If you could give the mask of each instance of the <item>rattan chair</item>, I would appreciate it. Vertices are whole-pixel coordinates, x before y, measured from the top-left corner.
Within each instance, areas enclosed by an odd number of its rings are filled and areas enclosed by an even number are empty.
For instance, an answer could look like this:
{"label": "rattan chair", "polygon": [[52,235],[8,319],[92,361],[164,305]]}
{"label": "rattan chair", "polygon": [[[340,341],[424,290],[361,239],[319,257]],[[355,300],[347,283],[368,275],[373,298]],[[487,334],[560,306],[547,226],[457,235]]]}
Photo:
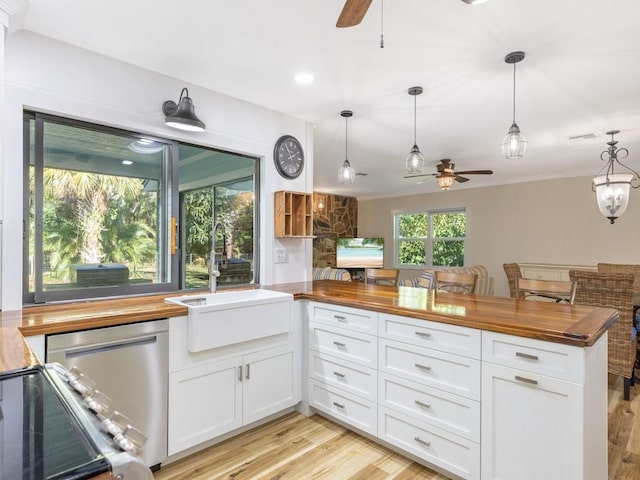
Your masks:
{"label": "rattan chair", "polygon": [[545,301],[553,301],[557,303],[564,303],[573,304],[575,299],[576,289],[576,282],[572,281],[556,280],[544,280],[520,278],[515,278],[516,290],[516,298],[544,300]]}
{"label": "rattan chair", "polygon": [[469,273],[469,274],[449,272],[447,271],[435,271],[435,287],[436,291],[445,292],[450,292],[468,294],[474,294],[477,280],[477,274]]}
{"label": "rattan chair", "polygon": [[366,268],[365,271],[365,284],[369,284],[390,285],[394,286],[397,285],[399,274],[399,269],[388,269]]}
{"label": "rattan chair", "polygon": [[516,298],[516,291],[515,282],[516,278],[522,278],[522,274],[519,265],[516,263],[506,263],[502,265],[506,274],[508,281],[510,293],[510,298]]}
{"label": "rattan chair", "polygon": [[612,374],[622,376],[624,380],[624,400],[630,400],[630,388],[634,383],[634,366],[636,355],[636,342],[633,333],[633,311],[634,275],[630,273],[603,273],[590,271],[570,270],[569,275],[571,280],[577,283],[575,304],[612,308],[618,309],[619,319],[608,329],[608,371]]}

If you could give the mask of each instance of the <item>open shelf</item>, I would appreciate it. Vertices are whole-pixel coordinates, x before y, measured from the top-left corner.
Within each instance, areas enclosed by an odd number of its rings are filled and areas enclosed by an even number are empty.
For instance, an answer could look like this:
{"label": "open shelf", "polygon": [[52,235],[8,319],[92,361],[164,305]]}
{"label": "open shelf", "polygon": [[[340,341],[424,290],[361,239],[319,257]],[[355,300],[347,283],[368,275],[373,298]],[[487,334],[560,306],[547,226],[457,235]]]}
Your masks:
{"label": "open shelf", "polygon": [[284,191],[277,191],[275,194],[275,213],[274,224],[275,236],[280,238],[285,237],[313,238],[313,215],[312,194],[308,193]]}

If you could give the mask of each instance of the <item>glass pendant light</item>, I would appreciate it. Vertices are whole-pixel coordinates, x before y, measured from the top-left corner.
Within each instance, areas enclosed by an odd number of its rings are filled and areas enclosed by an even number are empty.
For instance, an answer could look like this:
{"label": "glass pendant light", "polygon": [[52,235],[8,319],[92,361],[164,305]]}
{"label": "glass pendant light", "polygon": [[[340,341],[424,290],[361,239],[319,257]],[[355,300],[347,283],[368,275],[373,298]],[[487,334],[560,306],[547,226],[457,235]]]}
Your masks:
{"label": "glass pendant light", "polygon": [[527,140],[520,130],[515,120],[516,72],[516,64],[523,60],[525,57],[525,53],[521,51],[516,51],[510,53],[505,56],[505,63],[513,64],[513,121],[509,130],[502,143],[502,149],[503,153],[507,159],[511,159],[522,158],[526,150],[527,144]]}
{"label": "glass pendant light", "polygon": [[345,120],[345,159],[342,166],[338,172],[338,179],[340,184],[351,184],[355,181],[356,173],[353,167],[352,168],[348,159],[348,133],[347,126],[348,118],[353,117],[353,112],[349,110],[343,110],[340,114]]}
{"label": "glass pendant light", "polygon": [[417,146],[416,117],[416,97],[423,93],[423,88],[419,86],[408,88],[408,93],[414,97],[414,144],[409,154],[406,159],[406,166],[408,174],[417,174],[421,173],[425,162],[424,157]]}
{"label": "glass pendant light", "polygon": [[[607,143],[609,148],[601,153],[601,159],[607,162],[605,175],[600,175],[593,179],[592,185],[592,189],[596,194],[596,198],[599,209],[602,215],[609,219],[612,225],[617,218],[623,215],[628,205],[631,188],[640,188],[640,181],[638,173],[620,162],[619,158],[627,158],[629,151],[625,148],[615,148],[618,142],[614,139],[614,135],[620,132],[618,130],[613,130],[606,133],[611,136],[611,140]],[[614,174],[614,165],[615,163],[631,172],[619,174]],[[632,184],[635,179],[636,185]]]}

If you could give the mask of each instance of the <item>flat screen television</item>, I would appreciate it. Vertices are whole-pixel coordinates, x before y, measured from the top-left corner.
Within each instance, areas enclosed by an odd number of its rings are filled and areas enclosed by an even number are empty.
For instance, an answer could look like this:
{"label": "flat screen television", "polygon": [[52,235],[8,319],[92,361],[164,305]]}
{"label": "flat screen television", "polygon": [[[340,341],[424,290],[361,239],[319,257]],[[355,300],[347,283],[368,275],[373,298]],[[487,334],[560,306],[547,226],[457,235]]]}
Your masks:
{"label": "flat screen television", "polygon": [[336,258],[337,268],[359,269],[368,268],[383,268],[384,238],[367,237],[365,238],[340,238],[336,239]]}

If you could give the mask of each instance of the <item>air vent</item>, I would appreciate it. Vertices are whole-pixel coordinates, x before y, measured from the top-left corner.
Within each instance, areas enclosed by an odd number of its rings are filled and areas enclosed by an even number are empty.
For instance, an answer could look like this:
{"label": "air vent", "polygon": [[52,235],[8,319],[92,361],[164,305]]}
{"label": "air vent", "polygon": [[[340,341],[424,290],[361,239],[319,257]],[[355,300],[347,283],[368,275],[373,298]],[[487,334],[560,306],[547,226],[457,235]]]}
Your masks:
{"label": "air vent", "polygon": [[568,137],[569,140],[583,140],[595,138],[597,137],[596,133],[588,133],[584,134],[571,136]]}

